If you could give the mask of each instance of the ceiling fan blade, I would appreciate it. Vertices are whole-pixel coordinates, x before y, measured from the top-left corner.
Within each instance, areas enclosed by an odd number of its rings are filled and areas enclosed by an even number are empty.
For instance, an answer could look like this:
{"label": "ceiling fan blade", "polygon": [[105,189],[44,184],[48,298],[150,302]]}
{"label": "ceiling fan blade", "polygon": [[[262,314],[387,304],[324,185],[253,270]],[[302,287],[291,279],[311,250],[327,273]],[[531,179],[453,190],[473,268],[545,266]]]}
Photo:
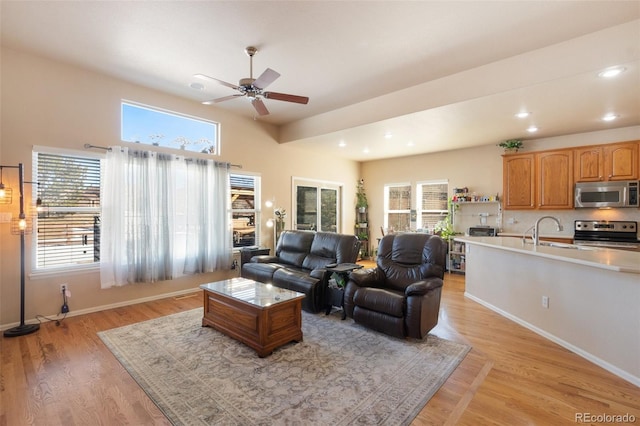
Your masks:
{"label": "ceiling fan blade", "polygon": [[255,98],[250,101],[260,116],[261,115],[268,115],[269,113],[268,109],[266,107],[262,101],[262,100],[258,98]]}
{"label": "ceiling fan blade", "polygon": [[211,77],[203,74],[194,74],[194,77],[206,80],[212,80],[222,85],[238,90],[239,86]]}
{"label": "ceiling fan blade", "polygon": [[236,95],[231,95],[223,97],[205,101],[201,102],[206,105],[210,105],[228,100],[238,97],[245,96],[242,94],[234,94]]}
{"label": "ceiling fan blade", "polygon": [[253,86],[262,89],[266,88],[270,84],[278,78],[280,74],[273,70],[268,68],[253,82]]}
{"label": "ceiling fan blade", "polygon": [[265,98],[278,100],[282,101],[293,102],[303,104],[308,104],[309,98],[307,97],[295,95],[281,93],[275,92],[264,92],[263,94]]}

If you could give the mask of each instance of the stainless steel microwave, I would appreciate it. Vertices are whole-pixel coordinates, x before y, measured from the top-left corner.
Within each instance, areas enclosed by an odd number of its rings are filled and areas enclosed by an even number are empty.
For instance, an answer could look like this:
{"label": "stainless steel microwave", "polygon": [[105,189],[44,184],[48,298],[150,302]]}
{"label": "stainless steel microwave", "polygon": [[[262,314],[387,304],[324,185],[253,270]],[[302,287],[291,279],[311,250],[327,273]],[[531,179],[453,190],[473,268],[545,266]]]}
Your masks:
{"label": "stainless steel microwave", "polygon": [[575,184],[575,208],[610,208],[639,207],[639,200],[638,195],[639,185],[639,181],[618,181],[596,182],[581,182]]}

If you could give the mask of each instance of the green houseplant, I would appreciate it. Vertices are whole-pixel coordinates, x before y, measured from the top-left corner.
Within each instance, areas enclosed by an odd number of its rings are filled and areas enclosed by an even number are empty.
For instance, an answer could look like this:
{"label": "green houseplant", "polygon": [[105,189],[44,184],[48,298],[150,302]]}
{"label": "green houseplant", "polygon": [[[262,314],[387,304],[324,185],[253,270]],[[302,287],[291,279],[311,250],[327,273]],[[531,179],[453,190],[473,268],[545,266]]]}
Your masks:
{"label": "green houseplant", "polygon": [[442,220],[436,223],[434,227],[434,231],[436,235],[438,235],[448,241],[454,237],[455,233],[449,215]]}
{"label": "green houseplant", "polygon": [[364,179],[360,179],[357,185],[357,189],[356,196],[357,197],[356,206],[362,212],[366,211],[367,206],[368,208],[368,203],[366,193],[364,187]]}
{"label": "green houseplant", "polygon": [[514,151],[512,152],[517,152],[523,145],[523,141],[520,139],[508,139],[498,144],[498,146],[504,148],[505,152]]}

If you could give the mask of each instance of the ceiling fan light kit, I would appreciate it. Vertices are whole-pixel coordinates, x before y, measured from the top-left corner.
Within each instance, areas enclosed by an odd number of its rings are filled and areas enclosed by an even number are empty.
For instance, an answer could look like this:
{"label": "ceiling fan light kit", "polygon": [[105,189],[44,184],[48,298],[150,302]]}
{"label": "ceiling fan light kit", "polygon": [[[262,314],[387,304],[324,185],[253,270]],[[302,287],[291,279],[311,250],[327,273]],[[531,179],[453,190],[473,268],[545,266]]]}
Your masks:
{"label": "ceiling fan light kit", "polygon": [[268,67],[257,79],[253,79],[253,57],[258,50],[252,46],[245,47],[245,53],[250,57],[250,77],[240,79],[238,86],[203,74],[195,74],[194,77],[214,81],[224,86],[237,90],[239,93],[201,102],[204,104],[209,105],[244,96],[248,98],[256,111],[260,116],[270,114],[262,99],[271,99],[281,101],[303,104],[308,104],[309,97],[282,93],[265,91],[264,89],[280,77],[280,74]]}

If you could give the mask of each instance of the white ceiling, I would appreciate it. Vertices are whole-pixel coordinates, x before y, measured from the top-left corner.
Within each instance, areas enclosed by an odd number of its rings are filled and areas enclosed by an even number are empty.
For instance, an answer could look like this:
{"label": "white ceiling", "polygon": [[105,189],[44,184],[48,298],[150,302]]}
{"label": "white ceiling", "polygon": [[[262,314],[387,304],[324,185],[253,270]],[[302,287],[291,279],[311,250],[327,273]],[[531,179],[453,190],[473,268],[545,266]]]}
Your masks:
{"label": "white ceiling", "polygon": [[[240,78],[249,77],[249,60],[243,49],[252,44],[260,49],[254,58],[254,79],[268,67],[282,74],[267,90],[311,97],[308,105],[264,100],[271,114],[257,119],[280,126],[280,141],[361,161],[498,143],[507,138],[536,138],[640,125],[640,1],[309,1],[129,1],[4,1],[0,3],[2,45],[63,61],[199,102],[235,93],[229,87],[207,83],[204,92],[189,88],[198,72],[235,84]],[[253,118],[254,110],[244,97],[211,106]],[[596,77],[600,69],[622,64],[627,70],[618,79],[609,81]],[[599,119],[609,111],[621,116],[609,124]],[[528,119],[518,120],[513,115],[522,109],[533,113]],[[525,129],[532,123],[541,128],[536,134],[528,134]]]}

